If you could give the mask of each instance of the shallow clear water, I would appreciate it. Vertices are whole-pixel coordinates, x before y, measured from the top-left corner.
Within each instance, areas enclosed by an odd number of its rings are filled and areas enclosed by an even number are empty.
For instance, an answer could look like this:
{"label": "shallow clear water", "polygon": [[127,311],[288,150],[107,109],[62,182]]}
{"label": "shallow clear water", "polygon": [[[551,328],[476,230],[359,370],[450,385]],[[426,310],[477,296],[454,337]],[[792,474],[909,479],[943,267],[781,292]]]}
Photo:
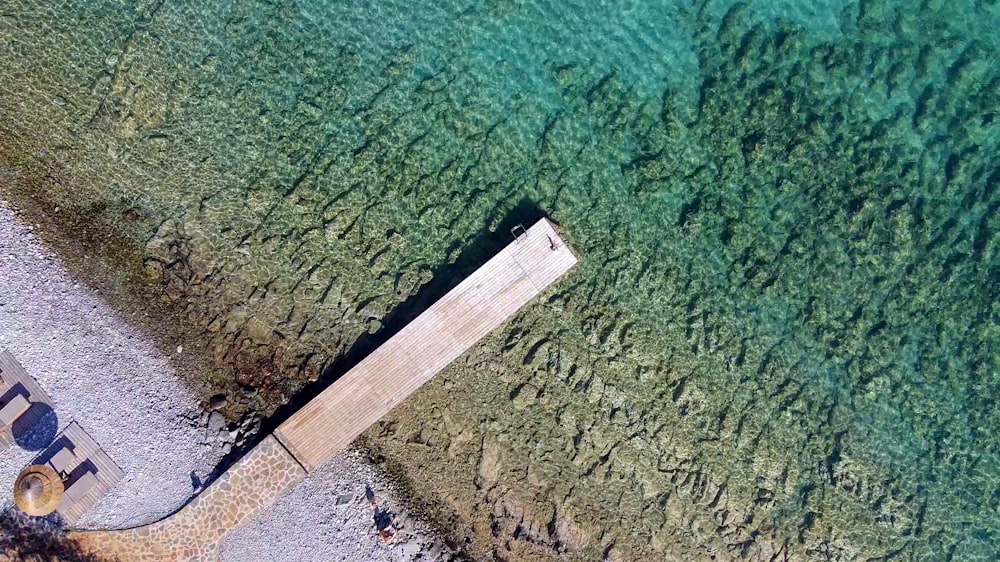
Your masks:
{"label": "shallow clear water", "polygon": [[[386,313],[493,250],[472,243],[481,233],[542,211],[560,222],[583,261],[543,307],[533,308],[497,338],[505,402],[467,416],[470,427],[494,419],[501,435],[517,427],[550,449],[542,470],[553,483],[533,491],[513,469],[500,480],[524,503],[551,501],[588,536],[582,552],[601,553],[613,542],[625,557],[789,552],[807,558],[996,559],[1000,521],[998,259],[998,8],[995,2],[870,2],[349,2],[307,1],[275,7],[244,3],[22,3],[0,15],[0,55],[9,71],[2,87],[4,189],[22,197],[27,193],[142,243],[145,276],[188,307],[188,322],[207,339],[228,376],[262,389],[263,408],[283,399],[359,338],[381,330]],[[468,468],[431,449],[412,455],[460,473]],[[531,467],[538,451],[510,444],[507,463]],[[543,390],[529,413],[514,413],[523,386]],[[479,440],[461,450],[479,459]],[[470,485],[464,501],[484,501]]]}

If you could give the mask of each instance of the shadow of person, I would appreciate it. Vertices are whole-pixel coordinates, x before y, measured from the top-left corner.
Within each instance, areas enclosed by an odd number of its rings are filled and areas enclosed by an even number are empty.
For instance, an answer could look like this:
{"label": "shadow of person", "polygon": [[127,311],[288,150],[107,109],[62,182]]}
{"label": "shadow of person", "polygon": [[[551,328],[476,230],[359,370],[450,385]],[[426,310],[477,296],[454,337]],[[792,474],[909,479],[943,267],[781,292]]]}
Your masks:
{"label": "shadow of person", "polygon": [[56,412],[47,404],[39,402],[34,402],[26,413],[16,420],[12,426],[12,433],[16,444],[27,451],[40,451],[49,445],[55,438],[58,428],[58,418]]}
{"label": "shadow of person", "polygon": [[191,481],[192,487],[195,492],[199,491],[202,487],[203,483],[201,479],[197,474],[196,471],[192,470],[189,475]]}

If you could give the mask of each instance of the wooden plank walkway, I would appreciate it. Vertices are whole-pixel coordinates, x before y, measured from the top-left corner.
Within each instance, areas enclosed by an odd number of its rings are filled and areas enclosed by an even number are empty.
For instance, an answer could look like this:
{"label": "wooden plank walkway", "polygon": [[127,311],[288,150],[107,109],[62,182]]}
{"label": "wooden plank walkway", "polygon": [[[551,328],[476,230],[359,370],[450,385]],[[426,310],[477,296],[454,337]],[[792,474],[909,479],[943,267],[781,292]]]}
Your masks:
{"label": "wooden plank walkway", "polygon": [[73,525],[124,477],[124,473],[110,457],[76,421],[70,423],[49,447],[48,447],[33,460],[32,464],[47,464],[57,452],[66,447],[73,449],[76,460],[69,468],[70,480],[68,485],[88,472],[92,472],[97,480],[96,485],[75,503],[68,495],[64,494],[63,499],[56,511],[67,525]]}
{"label": "wooden plank walkway", "polygon": [[496,328],[576,264],[577,258],[547,219],[541,219],[403,329],[277,428],[273,434],[308,471],[313,471],[344,448],[368,428],[491,331]]}
{"label": "wooden plank walkway", "polygon": [[124,530],[74,533],[70,535],[85,551],[127,561],[205,561],[218,559],[218,548],[229,532],[243,525],[355,439],[361,433],[492,330],[496,328],[576,264],[577,258],[546,219],[542,219],[393,337],[291,417],[180,511],[154,524]]}
{"label": "wooden plank walkway", "polygon": [[[24,395],[31,404],[30,408],[16,420],[13,426],[0,430],[0,451],[15,443],[18,437],[33,430],[37,431],[45,429],[37,426],[44,421],[51,422],[51,432],[48,436],[49,440],[54,435],[57,423],[54,417],[54,404],[49,396],[34,379],[26,371],[9,351],[5,350],[0,353],[0,378],[4,379],[0,387],[0,406],[4,405],[18,394]],[[52,420],[46,420],[50,415]]]}

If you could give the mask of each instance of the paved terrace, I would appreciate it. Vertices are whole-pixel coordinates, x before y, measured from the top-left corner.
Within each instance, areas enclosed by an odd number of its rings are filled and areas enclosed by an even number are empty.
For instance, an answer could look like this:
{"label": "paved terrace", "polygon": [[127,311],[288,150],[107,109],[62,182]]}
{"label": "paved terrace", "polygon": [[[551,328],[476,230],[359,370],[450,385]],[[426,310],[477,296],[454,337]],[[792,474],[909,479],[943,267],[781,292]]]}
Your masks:
{"label": "paved terrace", "polygon": [[88,551],[125,561],[188,561],[217,559],[220,546],[227,533],[241,526],[333,456],[492,330],[498,327],[575,265],[578,259],[546,218],[539,221],[389,340],[296,413],[180,511],[158,523],[134,529],[74,534],[74,538]]}

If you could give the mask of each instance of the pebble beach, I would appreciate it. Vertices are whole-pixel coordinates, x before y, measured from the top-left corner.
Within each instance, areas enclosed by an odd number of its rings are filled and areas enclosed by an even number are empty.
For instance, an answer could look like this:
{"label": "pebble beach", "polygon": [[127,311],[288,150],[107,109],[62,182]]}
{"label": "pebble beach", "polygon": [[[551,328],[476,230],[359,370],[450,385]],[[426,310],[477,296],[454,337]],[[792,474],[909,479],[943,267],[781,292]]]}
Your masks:
{"label": "pebble beach", "polygon": [[[75,527],[79,529],[125,528],[151,523],[175,511],[207,484],[206,480],[236,442],[245,438],[242,427],[229,424],[219,412],[202,406],[197,396],[180,382],[171,361],[183,361],[183,346],[175,350],[179,357],[168,358],[94,292],[76,280],[34,232],[35,226],[23,223],[6,201],[0,201],[0,349],[8,349],[51,397],[55,405],[55,423],[60,431],[74,420],[95,439],[126,475]],[[228,539],[223,550],[223,561],[422,560],[449,560],[450,550],[418,521],[409,518],[399,506],[390,482],[380,481],[377,470],[360,452],[345,452]],[[5,490],[1,509],[15,509],[10,492],[19,471],[31,462],[45,444],[13,445],[0,456],[0,489]],[[400,529],[388,544],[379,538],[373,515],[377,509],[393,516]],[[373,505],[365,493],[368,486],[375,492],[377,505]]]}
{"label": "pebble beach", "polygon": [[[393,493],[378,472],[314,485],[317,475],[231,540],[226,556],[251,557],[257,540],[261,558],[339,559],[321,544],[352,544],[359,556],[407,556],[401,542],[365,544],[376,509],[358,488],[370,478],[377,497],[391,505],[394,493],[471,559],[546,562],[658,560],[1000,560],[1000,182],[996,155],[1000,153],[1000,3],[980,0],[686,0],[682,2],[439,1],[55,2],[9,1],[0,15],[0,192],[25,223],[5,222],[0,284],[2,342],[54,396],[60,425],[77,420],[126,469],[127,481],[81,525],[126,524],[184,501],[213,471],[239,455],[315,390],[365,357],[511,240],[512,229],[546,216],[580,257],[572,273],[440,372],[363,434],[364,452],[401,487]],[[69,272],[120,312],[116,317],[43,252],[21,241],[39,235]]]}

